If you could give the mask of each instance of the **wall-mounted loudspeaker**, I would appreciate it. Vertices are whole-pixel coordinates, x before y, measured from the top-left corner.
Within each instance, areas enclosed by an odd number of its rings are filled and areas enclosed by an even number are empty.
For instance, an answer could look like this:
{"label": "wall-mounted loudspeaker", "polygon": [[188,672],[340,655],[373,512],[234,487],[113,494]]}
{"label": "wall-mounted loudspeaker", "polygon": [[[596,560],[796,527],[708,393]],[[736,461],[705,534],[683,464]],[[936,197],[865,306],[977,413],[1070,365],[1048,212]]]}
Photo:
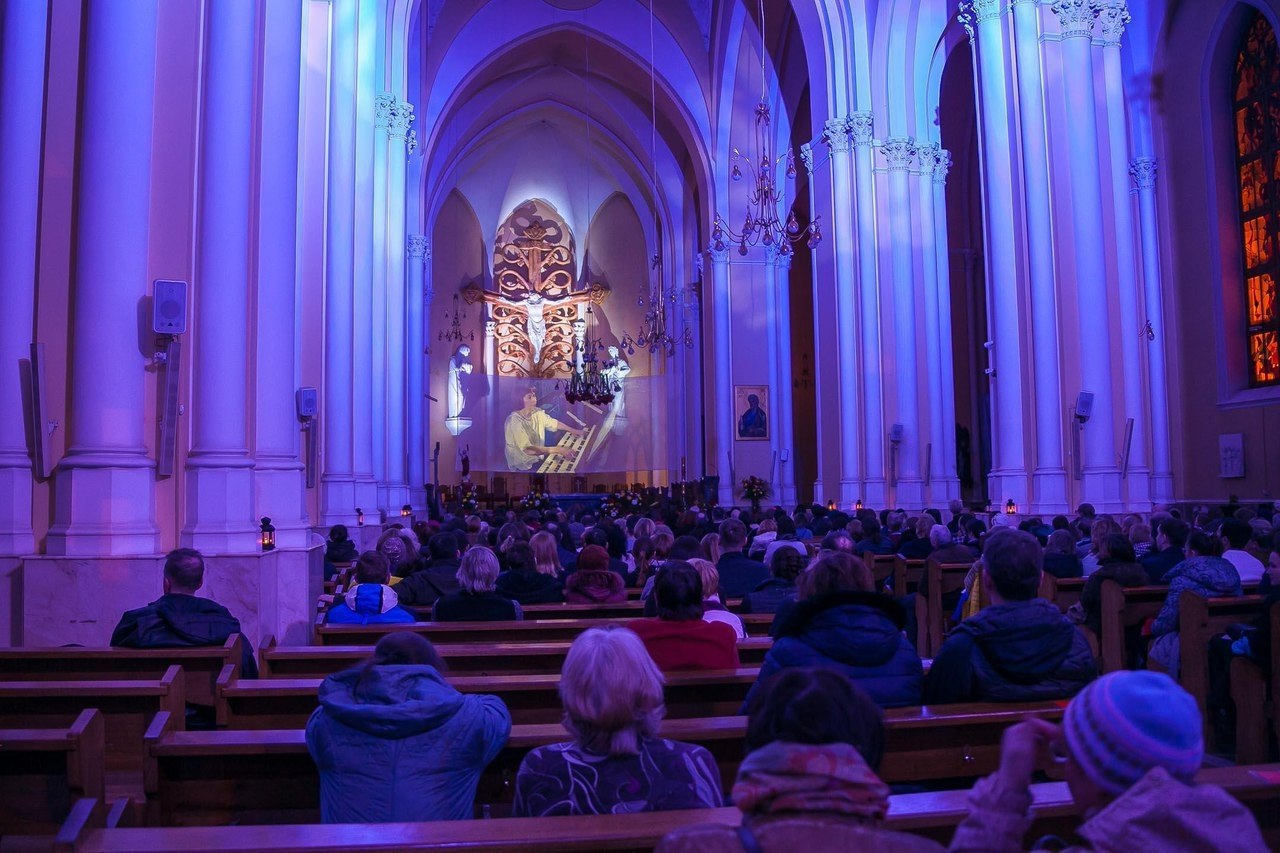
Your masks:
{"label": "wall-mounted loudspeaker", "polygon": [[296,391],[295,398],[297,415],[300,420],[304,420],[316,417],[318,413],[318,397],[317,390],[312,387],[301,387]]}
{"label": "wall-mounted loudspeaker", "polygon": [[157,279],[154,283],[153,300],[153,330],[156,334],[169,335],[178,335],[186,332],[187,282]]}
{"label": "wall-mounted loudspeaker", "polygon": [[889,437],[890,441],[897,444],[903,440],[904,428],[902,424],[898,423],[895,423],[890,426]]}
{"label": "wall-mounted loudspeaker", "polygon": [[1078,395],[1074,412],[1076,419],[1083,423],[1088,421],[1091,416],[1092,408],[1094,400],[1094,394],[1086,391],[1081,391]]}

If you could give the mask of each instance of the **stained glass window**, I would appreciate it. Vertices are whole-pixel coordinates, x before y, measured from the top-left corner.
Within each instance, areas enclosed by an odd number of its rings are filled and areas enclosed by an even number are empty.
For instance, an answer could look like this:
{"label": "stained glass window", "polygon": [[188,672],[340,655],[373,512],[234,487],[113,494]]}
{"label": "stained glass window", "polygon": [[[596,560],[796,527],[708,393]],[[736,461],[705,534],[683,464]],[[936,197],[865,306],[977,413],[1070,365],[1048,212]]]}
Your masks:
{"label": "stained glass window", "polygon": [[1280,279],[1280,191],[1276,188],[1280,178],[1280,61],[1274,29],[1261,14],[1256,14],[1247,29],[1237,58],[1233,89],[1243,268],[1245,284],[1245,320],[1249,385],[1253,387],[1280,385],[1280,312],[1277,305],[1277,283]]}

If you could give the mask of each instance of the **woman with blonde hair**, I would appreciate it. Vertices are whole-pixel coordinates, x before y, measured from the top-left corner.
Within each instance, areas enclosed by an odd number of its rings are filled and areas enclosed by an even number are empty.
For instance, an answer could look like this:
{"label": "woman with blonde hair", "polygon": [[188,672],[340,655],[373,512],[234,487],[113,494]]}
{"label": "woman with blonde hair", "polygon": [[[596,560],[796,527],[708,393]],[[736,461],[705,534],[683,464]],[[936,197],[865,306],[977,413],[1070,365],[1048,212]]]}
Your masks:
{"label": "woman with blonde hair", "polygon": [[495,593],[495,588],[500,571],[500,567],[497,556],[487,547],[477,546],[467,550],[462,557],[456,577],[461,587],[459,591],[445,595],[436,600],[432,612],[432,621],[499,621],[524,619],[519,603]]}
{"label": "woman with blonde hair", "polygon": [[717,807],[723,805],[722,784],[715,761],[703,747],[659,738],[658,729],[665,712],[662,675],[636,634],[622,627],[592,628],[573,641],[562,670],[559,690],[565,713],[563,724],[573,739],[569,742],[540,747],[530,752],[520,766],[516,783],[513,816],[537,816],[622,813]]}
{"label": "woman with blonde hair", "polygon": [[693,558],[688,561],[698,572],[702,582],[704,612],[702,618],[704,622],[721,622],[730,626],[735,632],[737,639],[746,639],[746,634],[741,618],[724,607],[719,594],[719,574],[714,564],[706,560]]}
{"label": "woman with blonde hair", "polygon": [[529,543],[532,550],[537,573],[563,579],[565,570],[560,561],[556,539],[552,534],[546,531],[540,531],[532,536]]}
{"label": "woman with blonde hair", "polygon": [[720,542],[718,533],[713,532],[705,535],[700,541],[701,549],[705,559],[713,564],[718,563],[721,553]]}

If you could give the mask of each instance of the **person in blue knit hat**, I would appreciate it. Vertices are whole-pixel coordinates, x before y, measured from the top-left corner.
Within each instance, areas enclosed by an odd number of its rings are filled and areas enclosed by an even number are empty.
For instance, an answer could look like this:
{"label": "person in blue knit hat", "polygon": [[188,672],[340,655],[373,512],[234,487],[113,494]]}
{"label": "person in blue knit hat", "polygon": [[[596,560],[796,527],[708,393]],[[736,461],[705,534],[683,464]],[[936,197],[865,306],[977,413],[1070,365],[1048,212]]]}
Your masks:
{"label": "person in blue knit hat", "polygon": [[1045,838],[1031,849],[1114,851],[1197,850],[1263,851],[1267,848],[1253,815],[1224,789],[1194,782],[1203,757],[1201,716],[1193,698],[1166,674],[1146,671],[1109,673],[1083,689],[1068,705],[1062,726],[1032,718],[1009,728],[1003,737],[1000,769],[976,784],[969,796],[970,813],[954,833],[951,851],[1022,851],[1024,834],[1030,826],[1032,772],[1050,763],[1060,763],[1082,821],[1070,842]]}

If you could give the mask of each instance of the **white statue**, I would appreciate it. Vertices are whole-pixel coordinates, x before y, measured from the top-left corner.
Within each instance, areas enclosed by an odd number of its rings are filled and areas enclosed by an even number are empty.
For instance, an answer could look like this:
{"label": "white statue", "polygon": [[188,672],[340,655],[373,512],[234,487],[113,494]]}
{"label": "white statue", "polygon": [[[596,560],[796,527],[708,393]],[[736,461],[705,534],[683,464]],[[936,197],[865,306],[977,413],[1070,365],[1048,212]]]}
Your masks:
{"label": "white statue", "polygon": [[586,342],[586,321],[582,319],[575,319],[572,323],[572,331],[574,342],[574,351],[573,368],[574,372],[580,375],[583,373],[585,368],[584,361]]}
{"label": "white statue", "polygon": [[620,417],[624,415],[625,398],[624,393],[624,380],[632,370],[629,364],[621,355],[618,347],[610,345],[607,349],[608,359],[601,369],[601,375],[610,389],[614,394],[614,399],[610,408],[612,413]]}
{"label": "white statue", "polygon": [[462,375],[472,373],[473,367],[469,360],[470,352],[470,347],[465,344],[459,346],[450,360],[447,390],[446,395],[446,405],[447,419],[458,419],[465,405],[465,398],[462,383]]}
{"label": "white statue", "polygon": [[522,308],[526,315],[526,332],[532,352],[532,360],[534,364],[539,364],[547,331],[544,313],[547,304],[555,305],[573,297],[567,295],[557,299],[549,299],[535,291],[530,291],[521,300],[513,300],[502,297],[495,297],[493,301],[514,308]]}

